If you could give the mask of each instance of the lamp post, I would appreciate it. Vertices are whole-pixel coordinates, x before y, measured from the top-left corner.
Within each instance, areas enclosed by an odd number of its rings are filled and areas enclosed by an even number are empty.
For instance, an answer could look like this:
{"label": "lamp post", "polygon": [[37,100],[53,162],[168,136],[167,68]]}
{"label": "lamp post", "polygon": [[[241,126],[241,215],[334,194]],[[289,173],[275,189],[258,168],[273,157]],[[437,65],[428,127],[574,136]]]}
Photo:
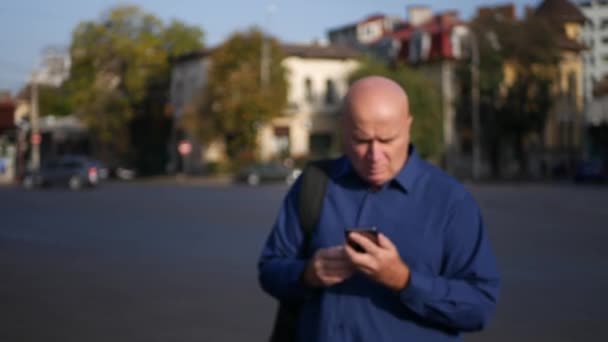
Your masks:
{"label": "lamp post", "polygon": [[32,76],[31,87],[31,108],[30,112],[31,120],[31,150],[30,167],[34,170],[38,170],[40,165],[40,147],[41,139],[39,121],[39,115],[38,82],[38,72],[35,70]]}
{"label": "lamp post", "polygon": [[471,92],[472,114],[472,128],[473,132],[472,147],[473,152],[472,159],[472,172],[474,180],[479,180],[481,175],[481,134],[480,111],[479,65],[480,61],[478,41],[475,34],[472,30],[470,33],[471,55],[471,77],[472,83]]}
{"label": "lamp post", "polygon": [[[267,86],[269,81],[270,61],[270,49],[269,40],[263,32],[262,35],[261,59],[260,66],[260,81],[263,88]],[[273,4],[269,4],[266,9],[267,13],[267,23],[269,24],[271,20],[272,16],[276,10],[276,6]]]}

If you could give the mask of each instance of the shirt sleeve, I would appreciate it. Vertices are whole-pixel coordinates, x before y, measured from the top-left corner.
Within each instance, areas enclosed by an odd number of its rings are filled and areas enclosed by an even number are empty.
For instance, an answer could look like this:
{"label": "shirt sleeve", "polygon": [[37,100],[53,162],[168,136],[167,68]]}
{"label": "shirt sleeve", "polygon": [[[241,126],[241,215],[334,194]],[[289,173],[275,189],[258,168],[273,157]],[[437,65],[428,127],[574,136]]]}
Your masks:
{"label": "shirt sleeve", "polygon": [[301,179],[298,179],[285,198],[276,220],[263,248],[258,265],[259,281],[263,290],[275,298],[282,300],[300,300],[311,294],[313,290],[301,283],[300,278],[307,264],[308,260],[301,257],[300,249],[303,242],[303,233],[300,226],[297,205],[297,201]]}
{"label": "shirt sleeve", "polygon": [[484,227],[478,207],[469,194],[453,206],[448,218],[444,238],[444,256],[442,262],[442,269],[439,276],[424,274],[415,270],[411,270],[409,285],[399,293],[400,299],[406,306],[422,317],[447,328],[462,331],[477,331],[483,329],[494,312],[499,292],[499,277],[495,257],[491,249],[490,243]]}

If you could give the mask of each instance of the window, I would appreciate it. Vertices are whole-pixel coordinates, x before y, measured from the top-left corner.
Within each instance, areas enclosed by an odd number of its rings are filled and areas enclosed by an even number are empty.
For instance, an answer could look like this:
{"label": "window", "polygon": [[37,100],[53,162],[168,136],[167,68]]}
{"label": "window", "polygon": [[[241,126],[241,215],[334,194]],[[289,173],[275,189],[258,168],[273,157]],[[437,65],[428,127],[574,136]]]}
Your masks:
{"label": "window", "polygon": [[310,135],[309,148],[310,153],[312,157],[317,158],[322,158],[327,157],[331,154],[332,140],[333,142],[332,135],[328,133],[315,133]]}
{"label": "window", "polygon": [[330,79],[329,78],[326,82],[325,103],[328,105],[332,105],[336,103],[337,101],[337,95],[334,81]]}
{"label": "window", "polygon": [[574,72],[570,72],[568,76],[568,93],[571,103],[575,103],[576,102],[577,92],[577,80],[576,73]]}
{"label": "window", "polygon": [[289,137],[290,135],[290,131],[289,127],[285,126],[274,126],[274,136],[275,152],[277,157],[284,158],[290,156],[290,141]]}
{"label": "window", "polygon": [[608,44],[608,36],[604,36],[603,38],[602,36],[602,43],[607,44]]}
{"label": "window", "polygon": [[312,83],[311,79],[307,77],[305,80],[305,98],[306,102],[311,103],[313,103],[314,99],[312,88]]}
{"label": "window", "polygon": [[608,19],[605,18],[601,20],[601,24],[600,25],[601,29],[605,29],[608,28]]}

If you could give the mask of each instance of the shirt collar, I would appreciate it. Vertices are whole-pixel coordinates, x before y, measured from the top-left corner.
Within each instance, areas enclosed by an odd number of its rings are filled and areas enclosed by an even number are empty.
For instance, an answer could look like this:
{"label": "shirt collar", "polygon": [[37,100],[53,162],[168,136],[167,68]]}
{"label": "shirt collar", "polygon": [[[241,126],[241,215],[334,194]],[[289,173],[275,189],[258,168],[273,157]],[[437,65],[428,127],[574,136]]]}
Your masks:
{"label": "shirt collar", "polygon": [[[417,152],[414,146],[410,144],[408,150],[408,157],[406,163],[402,168],[388,184],[394,184],[398,186],[403,190],[407,192],[411,191],[420,175],[424,172],[423,168],[424,164],[422,159]],[[335,170],[333,176],[336,178],[340,178],[349,174],[354,174],[355,172],[350,160],[346,156],[342,156]]]}

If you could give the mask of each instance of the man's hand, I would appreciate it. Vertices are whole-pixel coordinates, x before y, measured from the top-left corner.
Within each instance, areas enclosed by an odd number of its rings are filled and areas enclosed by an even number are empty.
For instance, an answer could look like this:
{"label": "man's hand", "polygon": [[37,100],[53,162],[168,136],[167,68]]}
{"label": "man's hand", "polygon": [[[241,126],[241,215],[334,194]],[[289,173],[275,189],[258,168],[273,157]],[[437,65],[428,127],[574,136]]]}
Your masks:
{"label": "man's hand", "polygon": [[346,243],[345,250],[348,257],[356,269],[370,278],[384,285],[393,290],[398,291],[408,286],[410,275],[409,267],[404,263],[400,257],[396,247],[385,235],[378,233],[378,244],[356,232],[351,232],[347,238],[361,246],[365,251],[365,253],[358,252]]}
{"label": "man's hand", "polygon": [[303,274],[302,280],[308,285],[314,287],[326,287],[334,285],[343,281],[351,277],[354,272],[354,267],[347,256],[343,246],[337,246],[318,250],[309,262]]}

